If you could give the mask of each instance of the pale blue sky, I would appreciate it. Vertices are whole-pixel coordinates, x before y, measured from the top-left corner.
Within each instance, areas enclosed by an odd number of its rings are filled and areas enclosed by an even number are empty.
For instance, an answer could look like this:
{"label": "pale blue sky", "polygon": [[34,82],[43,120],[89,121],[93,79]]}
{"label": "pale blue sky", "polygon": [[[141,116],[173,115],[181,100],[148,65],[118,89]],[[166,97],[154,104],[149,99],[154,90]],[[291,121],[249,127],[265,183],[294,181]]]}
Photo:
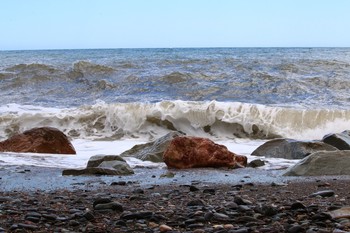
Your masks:
{"label": "pale blue sky", "polygon": [[0,50],[41,49],[107,48],[141,48],[168,47],[305,47],[350,47],[350,0],[344,0],[0,0]]}

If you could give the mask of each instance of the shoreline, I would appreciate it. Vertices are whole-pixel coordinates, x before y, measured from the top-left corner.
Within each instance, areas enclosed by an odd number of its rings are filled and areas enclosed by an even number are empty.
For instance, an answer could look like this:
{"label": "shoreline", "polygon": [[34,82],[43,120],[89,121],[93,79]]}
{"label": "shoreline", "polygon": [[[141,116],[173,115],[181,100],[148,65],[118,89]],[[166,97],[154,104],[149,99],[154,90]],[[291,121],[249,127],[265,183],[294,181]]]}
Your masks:
{"label": "shoreline", "polygon": [[[25,166],[14,166],[0,169],[0,207],[0,232],[199,232],[241,233],[284,232],[313,232],[321,233],[346,232],[350,231],[350,219],[333,219],[327,213],[332,210],[350,206],[350,196],[348,191],[350,186],[350,178],[342,176],[334,177],[280,177],[281,171],[267,171],[255,169],[192,169],[179,171],[164,169],[136,169],[136,175],[119,177],[112,176],[76,177],[59,175],[62,169]],[[328,196],[312,195],[318,191],[333,192]],[[169,177],[159,177],[168,173]]]}
{"label": "shoreline", "polygon": [[0,166],[0,190],[5,191],[32,191],[34,190],[51,191],[63,189],[71,190],[80,189],[88,189],[92,190],[110,186],[112,183],[125,182],[134,186],[145,187],[155,185],[189,185],[194,182],[209,185],[227,185],[253,183],[261,185],[278,184],[285,184],[303,182],[310,182],[321,181],[330,182],[334,180],[339,180],[350,181],[350,176],[283,176],[285,169],[277,170],[266,170],[255,168],[242,168],[238,169],[216,168],[175,169],[161,168],[134,168],[135,174],[123,176],[62,176],[63,168],[43,167],[23,165]]}

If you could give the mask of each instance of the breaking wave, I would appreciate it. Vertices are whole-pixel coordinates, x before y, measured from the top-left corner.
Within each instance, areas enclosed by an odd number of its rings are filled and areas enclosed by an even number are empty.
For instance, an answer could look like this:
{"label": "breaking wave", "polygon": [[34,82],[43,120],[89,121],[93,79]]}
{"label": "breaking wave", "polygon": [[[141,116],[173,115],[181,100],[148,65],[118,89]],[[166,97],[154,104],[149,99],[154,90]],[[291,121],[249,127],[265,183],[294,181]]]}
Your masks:
{"label": "breaking wave", "polygon": [[62,109],[12,104],[0,106],[0,139],[4,139],[14,134],[34,127],[49,126],[58,128],[73,138],[85,138],[99,140],[111,140],[120,139],[125,137],[142,138],[149,140],[160,137],[170,131],[180,131],[188,135],[209,137],[221,139],[234,139],[238,138],[261,139],[284,137],[299,139],[320,139],[327,133],[343,131],[350,128],[350,110],[332,109],[307,109],[284,107],[278,107],[237,102],[223,102],[164,101],[155,103],[115,103],[109,104],[101,102],[89,106]]}

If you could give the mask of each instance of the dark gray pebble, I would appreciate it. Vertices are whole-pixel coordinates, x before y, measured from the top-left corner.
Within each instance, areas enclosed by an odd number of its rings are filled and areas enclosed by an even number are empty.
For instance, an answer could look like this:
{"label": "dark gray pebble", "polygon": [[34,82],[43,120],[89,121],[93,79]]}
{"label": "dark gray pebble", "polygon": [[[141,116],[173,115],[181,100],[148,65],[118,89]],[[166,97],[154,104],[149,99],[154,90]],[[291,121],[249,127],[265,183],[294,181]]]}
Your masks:
{"label": "dark gray pebble", "polygon": [[189,201],[187,204],[187,206],[205,206],[205,205],[204,201],[200,199],[196,199],[196,200]]}
{"label": "dark gray pebble", "polygon": [[286,232],[289,233],[303,233],[307,231],[302,227],[299,225],[295,225],[293,226],[289,228],[288,228]]}
{"label": "dark gray pebble", "polygon": [[119,217],[122,219],[128,220],[137,219],[149,219],[153,216],[153,212],[147,211],[140,211],[142,212],[128,213],[124,213]]}
{"label": "dark gray pebble", "polygon": [[119,212],[123,212],[123,206],[119,203],[115,202],[112,202],[108,203],[98,204],[94,206],[94,210],[113,210]]}

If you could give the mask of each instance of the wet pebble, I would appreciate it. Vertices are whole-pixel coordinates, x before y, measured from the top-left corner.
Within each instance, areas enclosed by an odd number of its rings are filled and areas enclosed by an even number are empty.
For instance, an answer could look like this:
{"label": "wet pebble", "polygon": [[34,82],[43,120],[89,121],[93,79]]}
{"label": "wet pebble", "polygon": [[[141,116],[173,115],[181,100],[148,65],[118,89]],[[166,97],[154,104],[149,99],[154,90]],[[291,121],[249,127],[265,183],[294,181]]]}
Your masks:
{"label": "wet pebble", "polygon": [[332,190],[322,190],[324,191],[319,191],[311,194],[310,197],[315,197],[319,196],[324,197],[330,197],[335,195],[335,192]]}

